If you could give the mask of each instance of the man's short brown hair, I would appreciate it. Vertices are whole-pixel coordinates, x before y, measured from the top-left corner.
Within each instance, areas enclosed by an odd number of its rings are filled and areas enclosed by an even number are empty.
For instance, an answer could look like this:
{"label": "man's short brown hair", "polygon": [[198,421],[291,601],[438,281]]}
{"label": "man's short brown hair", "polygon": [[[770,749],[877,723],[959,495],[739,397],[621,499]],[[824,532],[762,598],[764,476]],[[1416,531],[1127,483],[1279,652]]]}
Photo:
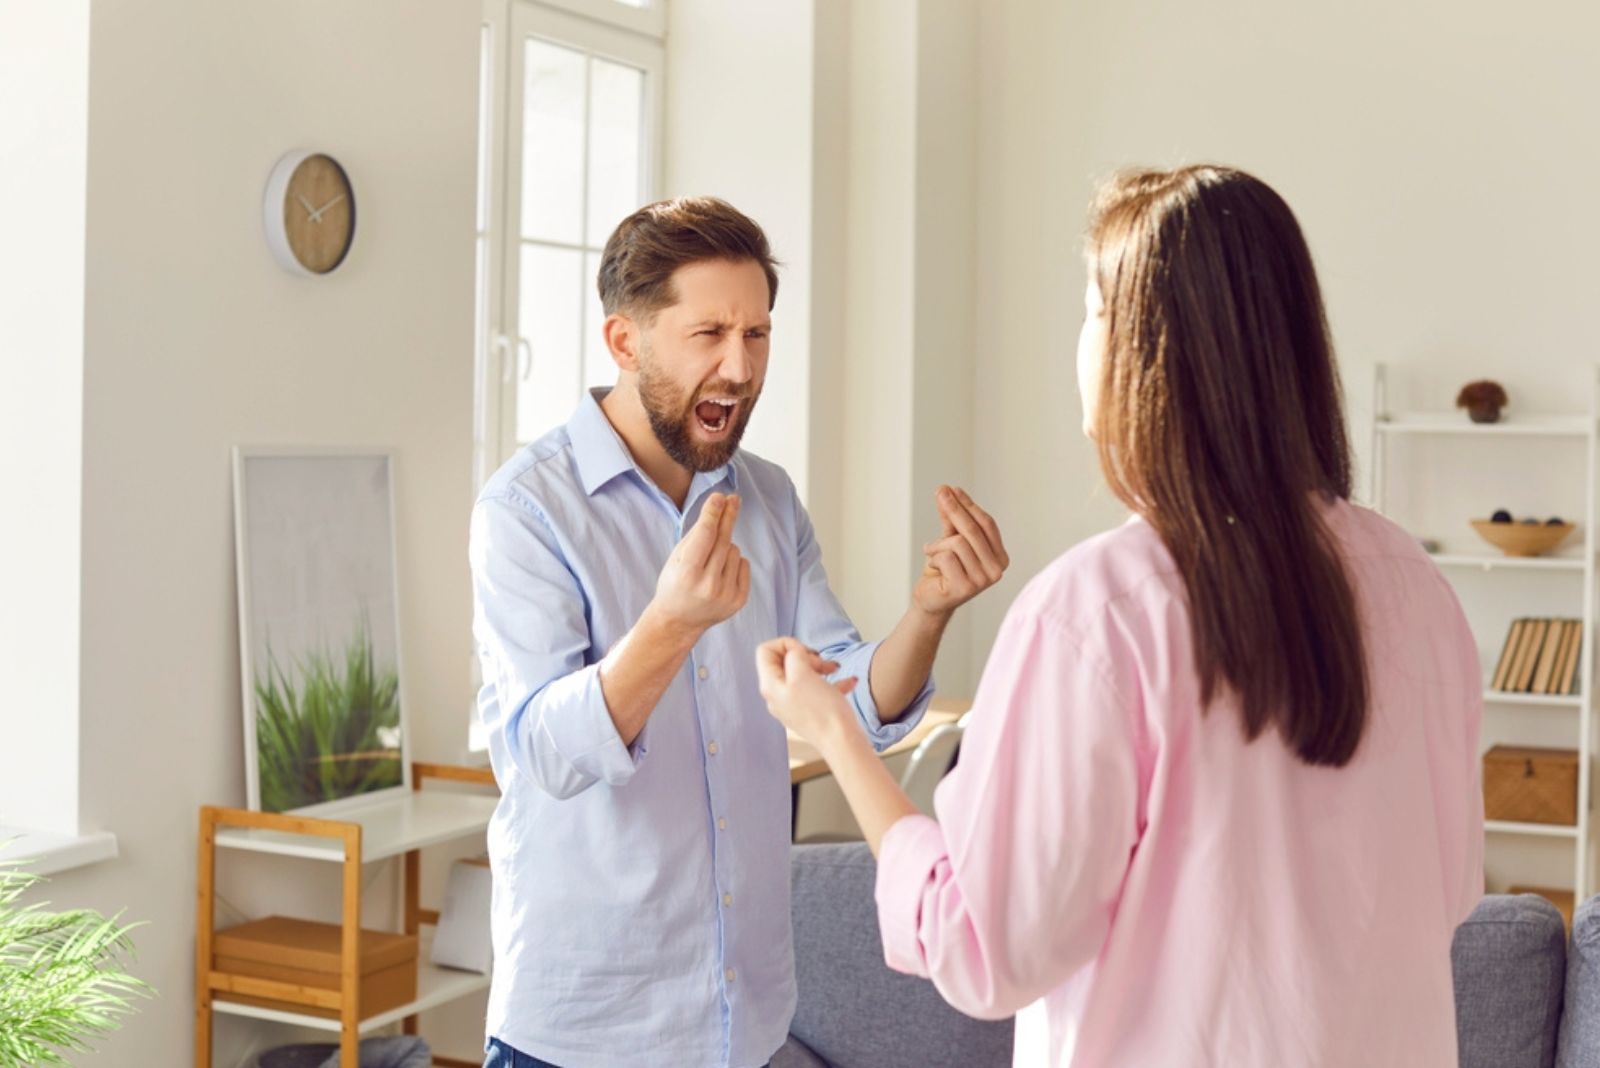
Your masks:
{"label": "man's short brown hair", "polygon": [[777,267],[766,236],[758,224],[721,199],[710,197],[683,197],[649,204],[623,220],[611,234],[604,249],[596,283],[605,314],[621,313],[649,321],[659,311],[677,302],[670,278],[679,267],[708,260],[753,261],[761,266],[769,287],[769,312],[775,303],[778,286]]}

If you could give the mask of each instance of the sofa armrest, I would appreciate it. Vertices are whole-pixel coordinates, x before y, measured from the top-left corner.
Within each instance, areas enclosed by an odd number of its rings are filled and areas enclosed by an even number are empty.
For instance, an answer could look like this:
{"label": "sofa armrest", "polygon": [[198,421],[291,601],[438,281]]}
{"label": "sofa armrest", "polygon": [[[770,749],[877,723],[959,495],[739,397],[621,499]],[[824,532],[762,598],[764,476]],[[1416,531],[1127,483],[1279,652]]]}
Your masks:
{"label": "sofa armrest", "polygon": [[1600,895],[1586,901],[1575,911],[1567,961],[1566,983],[1556,1063],[1561,1068],[1584,1068],[1600,1064]]}

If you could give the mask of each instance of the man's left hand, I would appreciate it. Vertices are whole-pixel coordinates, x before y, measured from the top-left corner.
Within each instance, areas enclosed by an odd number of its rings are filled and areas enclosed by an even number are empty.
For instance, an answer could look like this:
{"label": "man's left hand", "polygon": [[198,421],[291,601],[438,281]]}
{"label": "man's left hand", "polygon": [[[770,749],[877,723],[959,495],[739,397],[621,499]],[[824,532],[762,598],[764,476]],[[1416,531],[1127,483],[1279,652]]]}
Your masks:
{"label": "man's left hand", "polygon": [[913,591],[913,604],[928,615],[947,615],[999,581],[1010,564],[998,526],[990,515],[978,506],[966,492],[958,487],[941,486],[935,496],[943,524],[943,537],[923,547],[927,564]]}

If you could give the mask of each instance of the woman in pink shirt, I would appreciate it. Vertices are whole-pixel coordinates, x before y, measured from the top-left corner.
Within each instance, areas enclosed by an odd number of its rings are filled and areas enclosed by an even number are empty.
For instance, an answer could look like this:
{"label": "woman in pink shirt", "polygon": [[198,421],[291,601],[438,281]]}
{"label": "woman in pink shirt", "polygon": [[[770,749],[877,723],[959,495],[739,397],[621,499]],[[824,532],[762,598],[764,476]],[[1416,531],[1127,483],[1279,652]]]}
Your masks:
{"label": "woman in pink shirt", "polygon": [[[892,968],[929,977],[952,1006],[977,1017],[1019,1016],[1017,1063],[1063,1066],[1455,1066],[1450,938],[1482,893],[1482,813],[1477,774],[1482,682],[1475,643],[1450,588],[1411,536],[1350,500],[1351,463],[1334,360],[1310,253],[1289,207],[1259,179],[1221,167],[1125,173],[1102,189],[1089,227],[1087,313],[1077,353],[1086,424],[1110,487],[1135,515],[1124,525],[1076,546],[1033,578],[1009,610],[979,686],[957,764],[936,792],[937,821],[917,813],[853,724],[848,707],[787,638],[759,650],[764,694],[774,714],[825,755],[879,861],[877,896],[885,953]],[[928,548],[930,566],[955,585],[1005,565],[962,549],[988,540],[952,531]],[[963,498],[962,523],[990,523]]]}

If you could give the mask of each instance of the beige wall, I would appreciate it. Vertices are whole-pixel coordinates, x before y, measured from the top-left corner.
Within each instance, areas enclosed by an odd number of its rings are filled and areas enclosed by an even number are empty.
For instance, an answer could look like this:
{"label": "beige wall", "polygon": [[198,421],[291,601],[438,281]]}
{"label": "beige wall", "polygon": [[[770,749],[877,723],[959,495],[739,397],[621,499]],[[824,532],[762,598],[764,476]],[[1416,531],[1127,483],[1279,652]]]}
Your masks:
{"label": "beige wall", "polygon": [[[1600,359],[1600,325],[1590,314],[1599,277],[1591,253],[1600,234],[1600,201],[1592,193],[1600,148],[1584,102],[1600,98],[1600,68],[1592,60],[1600,9],[1573,2],[1522,9],[1487,2],[1290,6],[1258,0],[1189,5],[1143,0],[1122,4],[1061,4],[1048,0],[1004,0],[981,8],[977,455],[980,487],[1007,522],[1015,563],[1007,595],[1053,556],[1121,515],[1100,485],[1093,453],[1081,439],[1072,362],[1084,274],[1079,258],[1084,211],[1096,179],[1122,165],[1218,160],[1246,167],[1275,185],[1297,212],[1317,258],[1354,416],[1366,418],[1371,363],[1386,360],[1413,386],[1413,406],[1446,408],[1457,385],[1480,374],[1503,378],[1526,408],[1571,408],[1586,402],[1584,367]],[[978,650],[990,641],[1008,595],[981,605]]]}
{"label": "beige wall", "polygon": [[[83,458],[82,804],[84,825],[117,833],[121,858],[56,877],[46,897],[116,910],[142,922],[138,971],[162,992],[83,1065],[187,1064],[191,1045],[194,831],[199,803],[244,803],[229,454],[233,444],[384,445],[396,450],[402,628],[414,747],[423,758],[458,759],[464,748],[470,604],[465,557],[465,517],[471,490],[473,227],[479,14],[476,5],[387,0],[220,5],[197,0],[151,0],[138,4],[99,3],[93,8]],[[349,260],[332,276],[312,281],[288,275],[269,258],[260,230],[262,186],[278,155],[301,146],[328,150],[347,166],[357,195],[359,228]],[[241,910],[327,907],[332,895],[284,896],[317,872],[258,866],[226,887]],[[235,1025],[220,1030],[218,1065],[234,1065],[252,1035]],[[374,868],[368,904],[378,916],[394,872]]]}
{"label": "beige wall", "polygon": [[[1484,375],[1506,383],[1516,410],[1584,411],[1600,349],[1593,250],[1600,239],[1600,199],[1592,194],[1600,150],[1587,102],[1600,98],[1600,67],[1592,61],[1600,9],[1573,2],[1518,9],[1488,2],[1292,6],[1256,0],[1190,5],[1145,1],[1094,5],[1007,0],[981,7],[977,440],[978,486],[1006,524],[1015,565],[1003,593],[978,605],[974,655],[983,657],[1006,604],[1025,579],[1068,546],[1120,519],[1122,511],[1102,488],[1094,454],[1081,437],[1072,360],[1085,275],[1079,258],[1084,212],[1096,179],[1120,166],[1213,160],[1243,166],[1272,183],[1295,209],[1309,239],[1323,284],[1363,467],[1370,449],[1371,367],[1389,364],[1393,408],[1448,409],[1459,384]],[[1504,505],[1520,513],[1578,515],[1584,507],[1582,446],[1415,444],[1397,454],[1389,503],[1411,530],[1478,549],[1464,519]],[[1580,608],[1576,581],[1451,572],[1487,658],[1495,654],[1510,615],[1572,613]],[[1571,885],[1570,844],[1491,835],[1490,887],[1512,880]],[[1485,739],[1575,746],[1572,712],[1491,708],[1485,719]]]}

